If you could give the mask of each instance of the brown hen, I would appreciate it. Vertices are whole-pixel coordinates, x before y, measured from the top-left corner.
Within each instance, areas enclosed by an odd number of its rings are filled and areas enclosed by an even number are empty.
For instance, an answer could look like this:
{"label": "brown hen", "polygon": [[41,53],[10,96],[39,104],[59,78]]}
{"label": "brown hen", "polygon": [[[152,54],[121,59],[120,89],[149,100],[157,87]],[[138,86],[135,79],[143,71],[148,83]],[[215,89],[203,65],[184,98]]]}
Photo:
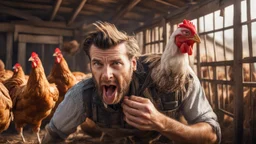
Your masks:
{"label": "brown hen", "polygon": [[16,101],[14,104],[13,113],[14,111],[14,120],[16,129],[21,136],[25,143],[25,139],[23,135],[23,127],[27,124],[28,124],[32,125],[33,131],[37,133],[38,142],[41,143],[41,140],[39,136],[39,133],[42,120],[48,116],[51,112],[51,111],[54,107],[58,99],[59,93],[55,84],[51,84],[47,81],[43,67],[40,59],[36,53],[32,52],[31,56],[28,61],[31,61],[32,68],[27,84],[22,85],[15,88],[14,93],[15,97],[17,97]]}
{"label": "brown hen", "polygon": [[9,126],[11,119],[12,100],[11,99],[9,95],[9,93],[6,87],[0,82],[0,133],[7,129]]}
{"label": "brown hen", "polygon": [[69,89],[77,83],[77,81],[75,77],[71,72],[66,61],[61,52],[59,48],[57,48],[56,47],[55,52],[53,55],[55,58],[55,62],[50,73],[47,78],[50,83],[55,83],[59,91],[59,98],[55,107],[53,111],[57,108],[58,104],[63,100],[66,93]]}
{"label": "brown hen", "polygon": [[13,73],[11,70],[7,70],[5,69],[5,65],[1,59],[0,60],[0,82],[3,82],[8,79],[12,77]]}

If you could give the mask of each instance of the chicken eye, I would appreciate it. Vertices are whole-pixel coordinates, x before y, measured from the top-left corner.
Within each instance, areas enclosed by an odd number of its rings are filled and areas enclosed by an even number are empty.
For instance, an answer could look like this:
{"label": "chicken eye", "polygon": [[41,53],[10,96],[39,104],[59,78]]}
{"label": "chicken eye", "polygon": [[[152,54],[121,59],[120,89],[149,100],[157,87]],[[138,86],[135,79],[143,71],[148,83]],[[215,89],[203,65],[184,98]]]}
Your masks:
{"label": "chicken eye", "polygon": [[190,31],[186,30],[183,30],[182,33],[183,35],[188,36],[190,35]]}

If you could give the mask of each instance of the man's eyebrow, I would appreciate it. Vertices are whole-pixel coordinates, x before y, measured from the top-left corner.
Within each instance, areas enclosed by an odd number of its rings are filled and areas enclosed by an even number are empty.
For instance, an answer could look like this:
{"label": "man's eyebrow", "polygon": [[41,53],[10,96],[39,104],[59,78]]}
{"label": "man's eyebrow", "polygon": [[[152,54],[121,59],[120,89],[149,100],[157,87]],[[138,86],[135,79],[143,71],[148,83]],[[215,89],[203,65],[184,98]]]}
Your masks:
{"label": "man's eyebrow", "polygon": [[101,60],[94,58],[93,57],[92,62],[100,62]]}
{"label": "man's eyebrow", "polygon": [[115,59],[111,59],[110,62],[122,61],[122,59],[121,58],[117,58]]}

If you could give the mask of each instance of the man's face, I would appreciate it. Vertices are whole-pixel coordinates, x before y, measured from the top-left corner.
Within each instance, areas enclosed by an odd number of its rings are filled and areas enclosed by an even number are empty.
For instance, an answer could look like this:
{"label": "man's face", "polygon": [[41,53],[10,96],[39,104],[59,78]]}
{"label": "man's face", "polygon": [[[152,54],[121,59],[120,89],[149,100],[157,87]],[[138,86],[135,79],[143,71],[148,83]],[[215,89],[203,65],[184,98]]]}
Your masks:
{"label": "man's face", "polygon": [[129,89],[130,84],[132,76],[134,70],[136,70],[136,59],[134,58],[133,57],[130,61],[127,55],[127,52],[125,44],[124,45],[123,43],[106,50],[103,50],[98,48],[94,45],[92,45],[90,50],[91,64],[91,69],[94,80],[96,83],[97,88],[98,92],[102,99],[105,104],[116,104],[120,102],[124,95],[126,95]]}

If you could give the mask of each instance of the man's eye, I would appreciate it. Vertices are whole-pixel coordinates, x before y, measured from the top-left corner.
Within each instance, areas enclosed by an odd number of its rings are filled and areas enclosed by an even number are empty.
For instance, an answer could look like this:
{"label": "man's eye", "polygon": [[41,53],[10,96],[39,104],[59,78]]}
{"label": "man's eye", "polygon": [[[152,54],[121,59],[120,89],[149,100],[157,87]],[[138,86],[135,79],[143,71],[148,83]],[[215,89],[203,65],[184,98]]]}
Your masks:
{"label": "man's eye", "polygon": [[122,63],[119,62],[113,62],[113,65],[118,65]]}
{"label": "man's eye", "polygon": [[101,66],[102,64],[98,62],[94,62],[93,65],[96,66]]}

